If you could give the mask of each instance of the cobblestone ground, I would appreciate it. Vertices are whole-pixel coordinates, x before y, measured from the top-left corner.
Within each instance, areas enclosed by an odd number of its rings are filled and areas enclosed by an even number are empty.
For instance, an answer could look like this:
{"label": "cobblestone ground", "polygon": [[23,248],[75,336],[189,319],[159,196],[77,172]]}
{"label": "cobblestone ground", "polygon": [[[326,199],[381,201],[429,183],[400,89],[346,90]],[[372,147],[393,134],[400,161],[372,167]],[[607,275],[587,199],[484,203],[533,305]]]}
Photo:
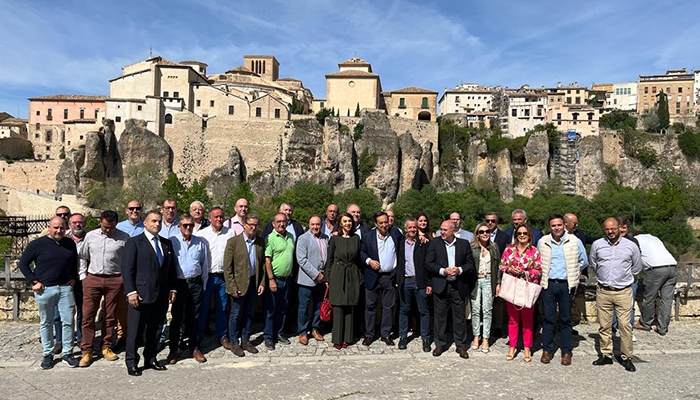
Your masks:
{"label": "cobblestone ground", "polygon": [[[361,399],[370,398],[573,398],[604,399],[635,398],[664,399],[669,398],[700,399],[700,388],[697,359],[700,354],[700,320],[672,322],[668,334],[663,337],[653,332],[634,331],[638,341],[634,345],[636,373],[628,373],[618,364],[599,367],[590,366],[597,354],[597,324],[579,325],[572,367],[559,366],[559,352],[549,366],[539,363],[541,350],[536,346],[532,364],[524,363],[521,353],[511,362],[504,361],[508,347],[506,339],[497,339],[488,355],[470,349],[470,360],[461,360],[453,350],[438,358],[422,352],[419,339],[410,342],[408,350],[402,351],[377,341],[368,348],[357,344],[339,352],[331,347],[329,333],[324,342],[309,341],[309,346],[302,346],[292,337],[292,345],[278,345],[276,351],[269,351],[260,343],[260,353],[239,358],[208,340],[203,347],[209,362],[200,365],[188,358],[162,372],[146,370],[141,377],[128,377],[122,360],[111,362],[99,359],[89,368],[71,369],[60,362],[50,371],[39,370],[41,354],[37,324],[0,322],[0,387],[4,398],[30,398],[34,399],[65,398],[76,394],[87,397],[188,399],[209,397],[331,399],[344,397]],[[165,349],[158,357],[163,360],[168,353]]]}

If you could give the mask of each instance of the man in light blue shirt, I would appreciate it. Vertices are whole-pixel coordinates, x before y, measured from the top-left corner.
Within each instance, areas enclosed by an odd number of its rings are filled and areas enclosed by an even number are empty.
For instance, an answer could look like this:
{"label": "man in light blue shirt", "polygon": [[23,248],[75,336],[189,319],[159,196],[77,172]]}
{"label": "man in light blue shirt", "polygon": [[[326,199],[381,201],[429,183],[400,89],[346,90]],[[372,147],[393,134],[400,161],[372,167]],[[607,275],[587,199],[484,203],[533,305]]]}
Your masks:
{"label": "man in light blue shirt", "polygon": [[134,237],[144,232],[144,225],[141,220],[142,210],[142,206],[140,202],[136,200],[131,200],[126,207],[125,211],[127,219],[118,223],[115,227],[123,232],[127,233],[130,237]]}

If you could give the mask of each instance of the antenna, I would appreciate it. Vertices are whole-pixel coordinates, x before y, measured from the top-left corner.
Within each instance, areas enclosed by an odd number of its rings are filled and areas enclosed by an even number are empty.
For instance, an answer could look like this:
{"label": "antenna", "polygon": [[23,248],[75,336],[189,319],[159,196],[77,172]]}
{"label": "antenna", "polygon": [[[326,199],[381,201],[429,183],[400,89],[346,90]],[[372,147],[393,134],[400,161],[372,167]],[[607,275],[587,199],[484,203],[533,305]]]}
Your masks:
{"label": "antenna", "polygon": [[149,49],[149,58],[152,58],[152,46],[150,46]]}

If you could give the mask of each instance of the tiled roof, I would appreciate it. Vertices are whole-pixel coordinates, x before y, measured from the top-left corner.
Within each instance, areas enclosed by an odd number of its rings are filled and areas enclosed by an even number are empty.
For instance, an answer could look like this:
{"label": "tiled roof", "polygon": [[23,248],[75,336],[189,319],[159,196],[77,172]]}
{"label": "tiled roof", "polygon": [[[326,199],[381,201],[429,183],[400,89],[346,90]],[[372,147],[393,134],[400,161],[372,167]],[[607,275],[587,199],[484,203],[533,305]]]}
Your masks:
{"label": "tiled roof", "polygon": [[28,121],[27,119],[23,119],[11,117],[0,120],[0,125],[7,126],[20,126],[25,125]]}
{"label": "tiled roof", "polygon": [[104,101],[110,98],[108,96],[94,95],[87,95],[65,94],[59,94],[55,95],[52,95],[29,98],[29,100],[57,100],[90,101]]}
{"label": "tiled roof", "polygon": [[438,94],[436,93],[438,92],[427,89],[418,87],[405,87],[400,89],[392,91],[391,93],[425,93]]}
{"label": "tiled roof", "polygon": [[14,118],[8,113],[4,112],[0,112],[0,121],[2,121],[9,118]]}
{"label": "tiled roof", "polygon": [[226,71],[225,74],[240,74],[259,75],[243,65],[236,67]]}
{"label": "tiled roof", "polygon": [[293,81],[302,82],[298,79],[292,78],[281,78],[277,80],[280,81]]}
{"label": "tiled roof", "polygon": [[354,57],[343,62],[338,65],[370,65],[367,62],[355,56],[356,57]]}
{"label": "tiled roof", "polygon": [[368,72],[360,70],[346,70],[342,71],[339,71],[334,73],[326,74],[326,77],[340,76],[344,76],[348,77],[350,76],[365,77],[378,77],[378,75]]}

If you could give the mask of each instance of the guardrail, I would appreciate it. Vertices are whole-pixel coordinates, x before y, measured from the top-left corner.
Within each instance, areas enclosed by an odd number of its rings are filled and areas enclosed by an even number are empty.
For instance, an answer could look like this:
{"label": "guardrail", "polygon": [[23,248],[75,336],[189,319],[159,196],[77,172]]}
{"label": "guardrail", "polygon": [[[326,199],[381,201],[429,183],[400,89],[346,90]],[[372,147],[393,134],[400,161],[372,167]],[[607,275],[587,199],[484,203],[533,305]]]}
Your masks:
{"label": "guardrail", "polygon": [[[20,291],[26,289],[26,280],[22,273],[18,271],[13,274],[12,267],[12,262],[13,258],[9,255],[0,255],[4,269],[1,275],[3,280],[2,288],[12,292],[13,301],[12,318],[14,320],[19,320],[20,300]],[[24,282],[20,289],[20,287],[12,283],[15,282]]]}

